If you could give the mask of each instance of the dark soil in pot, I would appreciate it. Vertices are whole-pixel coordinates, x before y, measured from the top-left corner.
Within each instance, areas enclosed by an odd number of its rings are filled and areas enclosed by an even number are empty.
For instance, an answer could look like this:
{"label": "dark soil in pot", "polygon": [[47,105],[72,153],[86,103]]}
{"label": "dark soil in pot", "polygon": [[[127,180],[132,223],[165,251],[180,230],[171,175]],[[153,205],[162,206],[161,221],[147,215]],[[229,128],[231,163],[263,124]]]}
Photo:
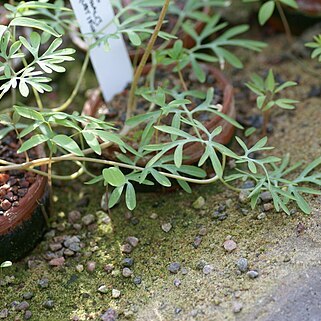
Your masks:
{"label": "dark soil in pot", "polygon": [[[42,236],[46,228],[45,210],[47,201],[46,194],[46,189],[47,179],[32,172],[20,171],[16,170],[11,172],[0,173],[0,261],[7,260],[17,260],[32,250]],[[1,140],[0,151],[0,159],[16,163],[21,163],[25,161],[25,157],[23,153],[17,154],[19,143],[13,130]],[[28,154],[31,160],[43,155],[43,151],[41,147],[31,150]],[[41,170],[45,170],[44,166]]]}
{"label": "dark soil in pot", "polygon": [[[213,87],[215,92],[213,104],[222,104],[221,112],[231,117],[235,117],[235,113],[233,91],[232,87],[225,77],[219,70],[208,65],[202,65],[207,75],[206,82],[201,86],[195,78],[188,67],[183,75],[189,89],[190,90],[196,89],[206,93],[208,88]],[[123,128],[126,115],[126,110],[129,90],[127,89],[123,92],[115,96],[113,100],[108,104],[104,103],[101,97],[97,91],[92,94],[84,107],[83,113],[92,116],[97,117],[104,115],[106,120],[115,124],[119,129]],[[234,126],[220,117],[210,113],[198,114],[198,118],[210,131],[219,126],[223,128],[222,133],[214,138],[222,144],[227,144],[231,139],[234,133]],[[179,81],[175,74],[167,66],[157,71],[155,83],[155,89],[158,85],[166,88],[180,87]],[[193,164],[197,162],[203,153],[203,148],[198,144],[190,144],[184,150],[184,154],[189,158],[185,160],[185,164]],[[136,114],[144,113],[148,110],[149,106],[144,99],[138,98]],[[115,151],[119,150],[111,146],[103,152],[104,157],[111,159],[116,159]],[[139,130],[135,129],[128,135],[133,138],[137,141],[137,134]],[[158,142],[167,142],[169,138],[165,136],[161,136]],[[193,103],[192,108],[202,101],[192,98]],[[149,159],[139,161],[138,165],[144,166]],[[172,120],[166,117],[163,124],[168,124]],[[151,66],[147,65],[145,69],[145,74],[149,72]],[[146,80],[143,76],[140,81],[142,86]],[[137,147],[137,144],[132,143],[133,147]],[[191,97],[186,98],[191,99]]]}

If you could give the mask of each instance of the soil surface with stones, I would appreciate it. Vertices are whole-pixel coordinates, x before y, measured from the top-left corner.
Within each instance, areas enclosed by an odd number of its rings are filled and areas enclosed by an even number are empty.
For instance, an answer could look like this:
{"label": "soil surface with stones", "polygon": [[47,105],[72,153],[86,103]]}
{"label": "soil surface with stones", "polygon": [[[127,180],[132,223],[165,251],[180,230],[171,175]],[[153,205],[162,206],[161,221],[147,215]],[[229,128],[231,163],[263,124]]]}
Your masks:
{"label": "soil surface with stones", "polygon": [[[309,200],[313,210],[310,216],[293,209],[291,217],[271,210],[264,212],[259,208],[252,211],[248,204],[241,203],[237,193],[227,190],[221,185],[194,187],[191,195],[179,191],[168,193],[138,193],[138,208],[130,214],[122,203],[108,214],[101,209],[102,188],[72,183],[56,184],[53,214],[50,229],[41,243],[27,258],[0,272],[0,320],[18,320],[27,319],[41,321],[70,320],[137,320],[142,321],[167,320],[314,321],[321,321],[321,198],[312,196]],[[269,144],[277,148],[272,152],[276,155],[291,154],[292,160],[307,163],[320,156],[321,118],[320,100],[321,92],[320,63],[310,60],[309,53],[302,45],[302,37],[296,38],[295,47],[290,51],[283,34],[265,40],[270,44],[262,53],[251,55],[242,51],[245,70],[226,69],[235,86],[236,104],[242,121],[261,121],[259,116],[246,119],[256,103],[244,85],[253,71],[262,75],[271,67],[281,80],[296,80],[299,85],[286,91],[286,97],[300,100],[295,111],[275,111],[272,115],[269,138]]]}

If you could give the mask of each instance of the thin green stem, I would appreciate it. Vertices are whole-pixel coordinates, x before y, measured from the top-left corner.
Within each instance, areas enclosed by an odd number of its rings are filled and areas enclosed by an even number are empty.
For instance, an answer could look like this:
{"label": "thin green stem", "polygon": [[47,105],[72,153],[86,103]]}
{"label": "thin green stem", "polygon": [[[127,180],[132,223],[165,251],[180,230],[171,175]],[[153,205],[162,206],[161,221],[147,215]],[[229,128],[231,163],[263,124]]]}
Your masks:
{"label": "thin green stem", "polygon": [[280,4],[279,0],[277,0],[275,1],[277,9],[280,15],[281,20],[284,27],[287,39],[289,43],[292,43],[293,39],[292,38],[292,33],[290,27],[283,9],[281,4]]}
{"label": "thin green stem", "polygon": [[167,12],[170,1],[171,0],[165,0],[165,2],[160,14],[157,24],[151,37],[148,44],[143,56],[137,69],[135,73],[133,81],[130,90],[127,108],[127,112],[126,119],[130,118],[135,109],[135,94],[138,83],[141,76],[144,68],[150,55],[162,26]]}
{"label": "thin green stem", "polygon": [[69,98],[60,106],[53,109],[51,110],[55,112],[59,112],[63,111],[68,108],[70,104],[71,104],[78,93],[79,89],[84,77],[86,71],[88,66],[90,56],[89,51],[86,54],[84,62],[77,82]]}
{"label": "thin green stem", "polygon": [[[82,157],[73,155],[66,157],[68,155],[64,155],[59,157],[45,158],[34,160],[20,164],[16,164],[8,162],[7,163],[11,165],[4,166],[0,166],[0,172],[11,170],[30,170],[34,167],[45,165],[49,164],[49,162],[54,163],[65,161],[75,161],[96,163],[105,165],[114,166],[122,168],[125,168],[142,172],[146,168],[113,161],[108,160],[98,159],[87,157]],[[211,178],[201,180],[182,176],[160,171],[159,173],[169,178],[186,181],[186,182],[198,184],[207,184],[212,183],[220,179],[217,175]]]}

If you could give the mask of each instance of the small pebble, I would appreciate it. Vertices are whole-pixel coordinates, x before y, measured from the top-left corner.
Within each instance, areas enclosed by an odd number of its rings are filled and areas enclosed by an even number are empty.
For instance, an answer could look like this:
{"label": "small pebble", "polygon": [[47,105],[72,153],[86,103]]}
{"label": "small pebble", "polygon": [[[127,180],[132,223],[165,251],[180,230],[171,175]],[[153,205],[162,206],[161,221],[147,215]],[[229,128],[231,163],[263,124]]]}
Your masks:
{"label": "small pebble", "polygon": [[62,248],[62,244],[60,243],[50,243],[49,246],[50,250],[54,252],[55,252],[61,249]]}
{"label": "small pebble", "polygon": [[130,278],[133,273],[129,268],[125,267],[122,271],[122,275],[127,278],[128,278],[129,276]]}
{"label": "small pebble", "polygon": [[263,207],[264,211],[269,211],[274,209],[274,205],[271,203],[267,203],[263,204]]}
{"label": "small pebble", "polygon": [[31,300],[32,299],[34,295],[33,292],[27,292],[23,294],[23,298],[26,300]]}
{"label": "small pebble", "polygon": [[198,270],[203,270],[204,266],[208,264],[207,263],[206,261],[202,259],[203,260],[201,260],[197,263],[196,268]]}
{"label": "small pebble", "polygon": [[245,204],[249,202],[249,200],[248,196],[250,195],[250,191],[246,190],[241,190],[241,192],[239,194],[239,202],[243,204]]}
{"label": "small pebble", "polygon": [[68,213],[68,222],[72,224],[73,224],[80,220],[81,218],[81,213],[79,211],[75,210]]}
{"label": "small pebble", "polygon": [[121,249],[122,253],[129,254],[131,253],[133,249],[131,245],[128,243],[127,243],[123,245],[122,244]]}
{"label": "small pebble", "polygon": [[200,236],[196,236],[194,240],[193,245],[194,248],[198,248],[200,245],[202,241],[202,237]]}
{"label": "small pebble", "polygon": [[54,267],[58,267],[63,266],[65,262],[65,258],[63,257],[58,257],[60,258],[56,258],[49,261],[49,265]]}
{"label": "small pebble", "polygon": [[271,193],[269,191],[265,191],[264,193],[263,191],[260,195],[260,198],[264,203],[269,202],[273,199]]}
{"label": "small pebble", "polygon": [[108,273],[110,273],[114,270],[114,266],[111,264],[106,264],[104,267],[104,271]]}
{"label": "small pebble", "polygon": [[82,264],[78,264],[76,267],[76,271],[80,273],[81,272],[84,270],[84,266]]}
{"label": "small pebble", "polygon": [[263,212],[261,213],[257,216],[258,221],[259,220],[262,220],[266,218],[266,214]]}
{"label": "small pebble", "polygon": [[136,285],[140,285],[142,281],[142,278],[138,276],[136,276],[133,281]]}
{"label": "small pebble", "polygon": [[158,216],[156,213],[152,213],[150,216],[150,218],[155,220],[156,218],[157,220]]}
{"label": "small pebble", "polygon": [[181,281],[179,279],[175,279],[173,283],[175,285],[173,286],[179,287],[181,285]]}
{"label": "small pebble", "polygon": [[231,240],[226,240],[223,244],[224,249],[228,252],[230,252],[234,251],[237,247],[237,245],[235,241]]}
{"label": "small pebble", "polygon": [[175,314],[179,314],[182,310],[181,308],[175,308]]}
{"label": "small pebble", "polygon": [[131,236],[126,239],[126,240],[132,247],[136,247],[138,245],[139,241],[139,239],[135,237]]}
{"label": "small pebble", "polygon": [[207,230],[206,227],[201,227],[198,234],[201,236],[205,236],[207,234]]}
{"label": "small pebble", "polygon": [[199,197],[193,202],[192,207],[195,209],[202,209],[204,207],[205,203],[205,199],[201,196]]}
{"label": "small pebble", "polygon": [[53,300],[48,300],[44,302],[43,305],[46,309],[51,309],[53,308],[55,303],[54,302]]}
{"label": "small pebble", "polygon": [[38,280],[38,282],[37,282],[39,287],[43,289],[46,288],[48,288],[49,284],[49,280],[45,278],[43,279]]}
{"label": "small pebble", "polygon": [[239,271],[244,273],[245,272],[248,270],[248,260],[245,258],[240,258],[236,263],[237,267]]}
{"label": "small pebble", "polygon": [[249,271],[248,270],[247,274],[249,278],[254,279],[258,277],[259,275],[259,273],[257,271],[253,270]]}
{"label": "small pebble", "polygon": [[9,310],[7,309],[2,309],[4,310],[0,311],[0,319],[4,319],[8,317],[9,313]]}
{"label": "small pebble", "polygon": [[116,289],[112,289],[112,297],[115,298],[119,298],[121,296],[121,292],[120,291]]}
{"label": "small pebble", "polygon": [[29,310],[27,310],[26,312],[25,310],[24,319],[27,320],[31,319],[32,315],[32,312]]}
{"label": "small pebble", "polygon": [[87,226],[95,222],[95,216],[92,214],[89,214],[85,215],[82,219],[83,224]]}
{"label": "small pebble", "polygon": [[91,261],[87,263],[87,271],[91,273],[94,272],[94,271],[96,267],[96,262]]}
{"label": "small pebble", "polygon": [[168,269],[171,273],[175,274],[178,273],[181,267],[180,263],[176,262],[171,263],[169,264]]}
{"label": "small pebble", "polygon": [[117,313],[114,309],[110,308],[108,310],[101,315],[100,319],[103,321],[116,321],[118,316]]}
{"label": "small pebble", "polygon": [[211,272],[215,269],[214,268],[212,265],[208,264],[206,264],[203,268],[203,274],[207,275],[211,273],[213,273]]}
{"label": "small pebble", "polygon": [[172,229],[172,227],[171,223],[165,223],[161,225],[162,230],[167,233]]}
{"label": "small pebble", "polygon": [[106,285],[102,285],[98,288],[98,292],[106,294],[104,293],[107,293],[109,291],[107,286]]}
{"label": "small pebble", "polygon": [[15,308],[16,311],[26,311],[29,307],[29,303],[26,301],[22,301],[22,302],[18,304]]}
{"label": "small pebble", "polygon": [[134,260],[131,258],[125,258],[124,260],[123,258],[122,265],[125,267],[130,267],[134,264]]}
{"label": "small pebble", "polygon": [[240,302],[234,302],[233,305],[233,311],[234,313],[238,313],[242,311],[241,310],[243,309],[243,304]]}

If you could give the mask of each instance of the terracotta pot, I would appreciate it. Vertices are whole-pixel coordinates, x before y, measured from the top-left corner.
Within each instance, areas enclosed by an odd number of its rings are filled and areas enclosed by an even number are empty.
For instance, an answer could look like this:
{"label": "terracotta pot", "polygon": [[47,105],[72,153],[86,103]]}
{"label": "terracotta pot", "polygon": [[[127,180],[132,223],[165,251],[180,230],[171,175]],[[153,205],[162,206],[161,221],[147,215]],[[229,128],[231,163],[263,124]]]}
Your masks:
{"label": "terracotta pot", "polygon": [[[220,88],[223,93],[222,104],[222,108],[221,112],[235,119],[235,108],[234,103],[233,88],[221,71],[211,66],[206,65],[209,71],[217,81],[216,86]],[[222,133],[215,137],[215,141],[216,141],[222,144],[226,144],[230,142],[235,130],[234,126],[220,117],[213,114],[213,117],[204,124],[209,131],[211,131],[217,127],[222,125]],[[99,109],[103,102],[100,93],[96,89],[85,104],[83,110],[83,114],[94,117],[96,117]],[[184,155],[188,157],[184,162],[184,164],[195,164],[200,158],[204,150],[202,145],[198,143],[185,144]],[[103,156],[108,159],[117,160],[115,153],[119,151],[116,145],[111,147],[103,151]],[[148,159],[143,159],[137,165],[143,166],[147,164]],[[147,65],[143,73],[147,74],[151,67],[151,65]]]}
{"label": "terracotta pot", "polygon": [[[88,50],[88,46],[86,42],[80,37],[78,36],[77,32],[79,32],[77,28],[74,28],[70,34],[70,37],[73,43],[81,50],[86,52]],[[185,48],[192,48],[195,44],[195,40],[189,35],[185,33],[182,32],[178,34],[178,39],[181,39]],[[137,49],[129,47],[129,55],[132,61],[140,61],[145,51],[145,50],[146,49],[142,48]],[[198,21],[195,25],[195,30],[198,34],[202,31],[205,26],[205,22]],[[167,46],[165,47],[168,48],[172,47],[176,39],[172,39],[174,40],[169,41]],[[210,13],[210,9],[209,7],[205,7],[203,11],[203,13],[208,14]],[[156,50],[161,45],[155,46]]]}
{"label": "terracotta pot", "polygon": [[[34,248],[45,232],[47,224],[45,211],[48,197],[46,192],[47,178],[40,175],[36,175],[36,179],[34,183],[31,184],[26,195],[19,200],[19,206],[15,207],[12,207],[0,216],[0,261],[9,260],[16,260],[21,258]],[[39,156],[43,157],[43,148],[38,146],[36,149]],[[43,166],[40,170],[45,171],[47,167]]]}
{"label": "terracotta pot", "polygon": [[299,8],[300,11],[305,14],[313,16],[321,16],[321,0],[297,0],[297,1]]}

